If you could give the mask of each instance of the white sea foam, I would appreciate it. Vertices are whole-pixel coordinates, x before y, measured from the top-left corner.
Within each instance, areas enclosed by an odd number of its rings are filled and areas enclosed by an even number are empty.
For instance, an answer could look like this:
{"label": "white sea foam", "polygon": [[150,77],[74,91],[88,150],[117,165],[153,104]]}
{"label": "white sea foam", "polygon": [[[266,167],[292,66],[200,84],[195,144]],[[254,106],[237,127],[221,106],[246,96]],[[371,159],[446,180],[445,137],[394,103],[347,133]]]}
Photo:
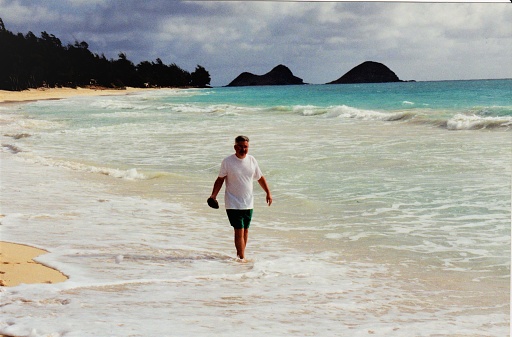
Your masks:
{"label": "white sea foam", "polygon": [[138,100],[125,100],[121,101],[114,98],[110,99],[97,100],[90,103],[90,107],[106,110],[111,110],[115,111],[122,110],[145,110],[149,108],[149,105],[145,104],[141,104],[142,100],[136,99]]}
{"label": "white sea foam", "polygon": [[326,113],[329,111],[326,109],[311,105],[304,106],[298,105],[300,106],[294,106],[293,108],[293,112],[295,113],[299,113],[302,115],[306,116],[310,116],[321,115]]}
{"label": "white sea foam", "polygon": [[332,112],[337,114],[339,116],[337,117],[365,120],[393,121],[401,120],[410,116],[412,114],[409,112],[382,112],[378,111],[370,110],[359,109],[347,106],[338,106],[332,108]]}
{"label": "white sea foam", "polygon": [[27,162],[41,164],[47,166],[66,168],[72,170],[100,174],[128,180],[144,180],[149,178],[146,175],[139,173],[136,168],[132,168],[124,170],[105,167],[101,167],[89,165],[83,163],[44,157],[34,155],[30,153],[20,153],[22,150],[12,145],[6,145],[2,144],[2,146],[7,148],[14,153],[19,153],[18,158],[22,158]]}
{"label": "white sea foam", "polygon": [[91,119],[92,118],[98,118],[102,119],[107,118],[107,119],[114,118],[145,118],[143,117],[152,118],[156,118],[160,117],[153,114],[149,115],[143,111],[138,110],[140,111],[121,111],[107,112],[94,114],[90,114]]}
{"label": "white sea foam", "polygon": [[512,126],[512,117],[484,117],[475,115],[457,114],[450,119],[447,123],[447,128],[451,130],[469,130],[476,129],[497,128],[497,127],[510,129]]}
{"label": "white sea foam", "polygon": [[295,113],[299,113],[305,116],[325,115],[329,117],[335,117],[351,119],[385,121],[393,121],[402,120],[411,117],[412,113],[407,111],[401,112],[385,112],[370,110],[356,108],[344,105],[336,106],[332,106],[327,108],[308,105],[310,106],[294,106],[293,110]]}
{"label": "white sea foam", "polygon": [[10,128],[24,130],[46,130],[62,128],[66,124],[59,121],[49,121],[38,119],[16,119],[14,123],[5,127]]}

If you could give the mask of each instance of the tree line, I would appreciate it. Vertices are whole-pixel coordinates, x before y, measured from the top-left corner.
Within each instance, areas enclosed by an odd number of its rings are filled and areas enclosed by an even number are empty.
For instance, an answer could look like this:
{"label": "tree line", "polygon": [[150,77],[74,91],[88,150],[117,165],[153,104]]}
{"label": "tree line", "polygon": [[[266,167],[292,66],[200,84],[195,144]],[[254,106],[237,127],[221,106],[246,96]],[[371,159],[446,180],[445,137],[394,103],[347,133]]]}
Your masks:
{"label": "tree line", "polygon": [[136,65],[128,59],[125,53],[119,53],[118,59],[107,59],[103,54],[99,55],[91,52],[87,43],[83,41],[65,45],[54,35],[44,31],[39,38],[31,32],[14,34],[6,29],[0,17],[0,90],[20,91],[30,88],[49,87],[77,87],[94,86],[110,88],[139,87],[209,87],[211,78],[207,70],[199,64],[192,73],[184,70],[174,63],[169,65],[164,64],[158,57],[155,62],[143,61]]}

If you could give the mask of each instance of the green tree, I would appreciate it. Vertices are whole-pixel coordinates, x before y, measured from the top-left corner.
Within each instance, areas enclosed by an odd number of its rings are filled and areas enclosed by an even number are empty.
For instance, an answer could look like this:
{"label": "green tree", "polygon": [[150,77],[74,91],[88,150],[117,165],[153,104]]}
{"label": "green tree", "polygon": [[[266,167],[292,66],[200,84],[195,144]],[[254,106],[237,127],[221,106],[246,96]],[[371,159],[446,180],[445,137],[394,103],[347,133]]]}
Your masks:
{"label": "green tree", "polygon": [[59,38],[45,31],[38,37],[30,31],[26,34],[19,33],[15,35],[6,29],[3,21],[0,17],[0,90],[20,90],[45,86],[53,87],[60,86],[85,86],[93,83],[100,86],[113,87],[122,87],[126,86],[143,87],[147,83],[153,86],[167,87],[206,86],[210,84],[210,76],[204,68],[198,65],[192,74],[175,64],[165,65],[159,57],[155,62],[143,61],[136,66],[128,59],[125,53],[119,53],[117,60],[108,59],[103,55],[93,54],[89,49],[88,43],[84,41],[64,46]]}
{"label": "green tree", "polygon": [[205,87],[209,87],[211,79],[208,71],[203,67],[199,65],[197,65],[195,71],[191,73],[191,86],[203,88]]}

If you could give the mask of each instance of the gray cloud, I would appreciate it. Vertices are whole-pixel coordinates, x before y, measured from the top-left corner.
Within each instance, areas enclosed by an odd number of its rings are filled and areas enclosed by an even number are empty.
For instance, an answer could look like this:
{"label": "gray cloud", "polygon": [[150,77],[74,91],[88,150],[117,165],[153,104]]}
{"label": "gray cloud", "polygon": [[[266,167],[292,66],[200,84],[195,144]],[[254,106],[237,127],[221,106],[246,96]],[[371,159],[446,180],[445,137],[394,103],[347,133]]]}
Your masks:
{"label": "gray cloud", "polygon": [[225,85],[243,71],[263,74],[278,64],[285,64],[298,76],[310,83],[323,83],[333,80],[363,61],[370,60],[386,63],[401,79],[432,80],[512,77],[512,68],[508,64],[512,41],[509,29],[512,9],[508,3],[447,3],[443,4],[421,3],[327,2],[224,1],[112,0],[80,0],[58,1],[30,0],[0,0],[0,16],[9,30],[24,33],[31,31],[38,35],[42,30],[54,34],[65,43],[72,43],[76,40],[88,42],[92,51],[114,59],[122,51],[135,63],[160,57],[166,64],[175,63],[191,72],[198,63],[210,72],[213,85]]}

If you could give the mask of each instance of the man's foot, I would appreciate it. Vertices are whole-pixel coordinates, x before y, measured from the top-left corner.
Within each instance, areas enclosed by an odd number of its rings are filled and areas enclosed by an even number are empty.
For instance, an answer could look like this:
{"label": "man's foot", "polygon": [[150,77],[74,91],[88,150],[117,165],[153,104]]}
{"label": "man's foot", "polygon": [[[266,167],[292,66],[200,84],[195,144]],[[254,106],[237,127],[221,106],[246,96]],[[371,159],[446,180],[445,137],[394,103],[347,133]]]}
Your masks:
{"label": "man's foot", "polygon": [[239,262],[245,263],[248,261],[243,257],[239,257],[241,256],[237,255],[238,260],[236,261]]}

